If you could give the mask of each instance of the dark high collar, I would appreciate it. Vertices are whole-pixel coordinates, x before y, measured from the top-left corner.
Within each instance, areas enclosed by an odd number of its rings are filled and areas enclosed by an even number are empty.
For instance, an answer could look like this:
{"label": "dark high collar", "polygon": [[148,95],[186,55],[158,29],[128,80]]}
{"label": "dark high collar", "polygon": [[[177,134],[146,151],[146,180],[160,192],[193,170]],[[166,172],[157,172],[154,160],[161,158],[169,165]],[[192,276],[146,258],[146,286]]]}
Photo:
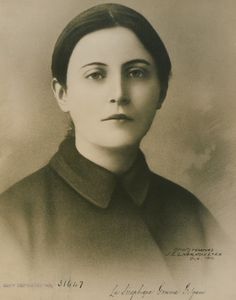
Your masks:
{"label": "dark high collar", "polygon": [[50,162],[51,167],[73,188],[90,202],[102,208],[106,208],[109,205],[113,191],[118,183],[122,185],[125,190],[138,206],[142,205],[146,197],[148,191],[149,185],[150,172],[142,152],[140,151],[132,167],[125,173],[119,176],[116,175],[87,159],[78,152],[75,145],[75,140],[71,138],[66,138],[61,144],[57,153],[53,157]]}

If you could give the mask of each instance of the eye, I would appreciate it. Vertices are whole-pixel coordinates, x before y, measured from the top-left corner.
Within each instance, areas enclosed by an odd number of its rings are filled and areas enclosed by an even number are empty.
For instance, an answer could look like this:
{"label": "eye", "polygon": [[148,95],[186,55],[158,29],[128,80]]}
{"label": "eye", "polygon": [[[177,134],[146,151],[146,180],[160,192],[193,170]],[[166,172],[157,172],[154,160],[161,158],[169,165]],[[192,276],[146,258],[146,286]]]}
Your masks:
{"label": "eye", "polygon": [[105,78],[105,76],[104,72],[100,71],[95,71],[91,73],[90,73],[87,75],[86,76],[87,79],[99,81]]}
{"label": "eye", "polygon": [[147,77],[147,70],[146,70],[139,68],[133,68],[129,70],[127,76],[128,78],[135,79],[142,79]]}

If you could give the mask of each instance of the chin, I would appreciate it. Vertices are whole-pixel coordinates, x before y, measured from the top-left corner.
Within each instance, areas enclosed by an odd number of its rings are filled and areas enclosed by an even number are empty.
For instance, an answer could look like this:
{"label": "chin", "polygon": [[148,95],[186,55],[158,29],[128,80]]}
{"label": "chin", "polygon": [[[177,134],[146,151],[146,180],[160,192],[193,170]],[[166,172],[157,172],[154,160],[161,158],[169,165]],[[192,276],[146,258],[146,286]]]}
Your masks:
{"label": "chin", "polygon": [[120,142],[122,141],[113,142],[115,141],[109,143],[105,143],[102,145],[101,146],[105,147],[103,148],[118,150],[127,149],[138,148],[140,143],[140,141],[124,141]]}
{"label": "chin", "polygon": [[111,135],[109,138],[104,139],[100,139],[96,144],[101,147],[112,149],[117,149],[134,148],[138,147],[140,143],[141,139],[129,138],[126,137],[120,138]]}

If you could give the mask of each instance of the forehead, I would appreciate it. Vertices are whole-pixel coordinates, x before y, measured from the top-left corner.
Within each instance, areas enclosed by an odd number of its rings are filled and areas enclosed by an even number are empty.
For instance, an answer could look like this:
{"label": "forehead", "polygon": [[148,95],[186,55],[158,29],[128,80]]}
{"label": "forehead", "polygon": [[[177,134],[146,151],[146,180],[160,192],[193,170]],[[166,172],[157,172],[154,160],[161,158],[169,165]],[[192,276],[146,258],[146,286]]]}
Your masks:
{"label": "forehead", "polygon": [[74,49],[70,58],[69,65],[82,65],[93,62],[101,62],[109,64],[119,63],[121,64],[134,59],[143,59],[148,60],[150,64],[154,64],[153,58],[135,34],[134,32],[129,29],[122,27],[113,27],[99,30],[88,34],[81,39],[76,45]]}

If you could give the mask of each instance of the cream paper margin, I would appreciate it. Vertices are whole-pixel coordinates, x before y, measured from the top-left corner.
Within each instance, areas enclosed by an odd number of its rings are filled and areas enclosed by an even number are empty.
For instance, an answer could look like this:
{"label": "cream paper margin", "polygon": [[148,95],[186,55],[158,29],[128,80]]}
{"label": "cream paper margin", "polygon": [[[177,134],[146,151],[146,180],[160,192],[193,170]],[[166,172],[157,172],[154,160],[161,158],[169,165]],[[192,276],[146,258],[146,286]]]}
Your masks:
{"label": "cream paper margin", "polygon": [[[236,133],[235,115],[236,43],[235,37],[236,19],[235,15],[236,5],[235,1],[185,0],[178,1],[170,0],[161,0],[133,1],[115,1],[130,6],[144,14],[158,31],[167,47],[173,64],[173,73],[167,98],[142,146],[152,169],[158,173],[184,186],[196,194],[207,207],[211,210],[230,237],[234,240],[235,230],[235,196],[236,162],[234,156],[236,145],[235,139]],[[50,63],[53,46],[58,35],[68,21],[76,14],[93,5],[105,2],[103,1],[82,1],[70,0],[66,2],[61,0],[42,1],[30,0],[0,0],[1,69],[0,74],[1,82],[0,117],[0,191],[4,190],[12,184],[43,165],[55,151],[65,132],[66,120],[57,107],[50,89]],[[24,299],[46,298],[53,299],[81,299],[85,297],[76,292],[58,292],[56,296],[39,289],[31,295],[29,290],[25,290]],[[19,299],[19,290],[12,288],[10,294],[4,297]],[[225,291],[225,299],[235,299],[235,290]],[[224,282],[221,292],[224,297],[224,288],[229,280],[226,269]]]}

